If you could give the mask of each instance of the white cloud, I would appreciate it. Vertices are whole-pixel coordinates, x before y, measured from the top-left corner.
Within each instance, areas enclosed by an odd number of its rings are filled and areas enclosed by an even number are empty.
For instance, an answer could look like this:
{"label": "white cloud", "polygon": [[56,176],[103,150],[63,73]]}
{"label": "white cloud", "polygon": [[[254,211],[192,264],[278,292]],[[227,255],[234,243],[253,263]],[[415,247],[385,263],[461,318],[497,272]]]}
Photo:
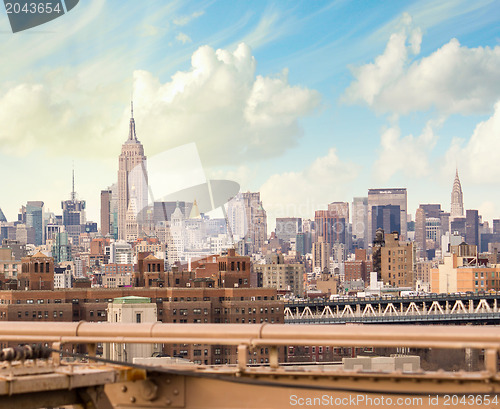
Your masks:
{"label": "white cloud", "polygon": [[283,18],[280,12],[274,9],[269,9],[261,18],[257,26],[249,33],[244,37],[242,41],[254,48],[257,48],[274,40],[286,34],[290,29],[293,24],[290,18]]}
{"label": "white cloud", "polygon": [[374,173],[376,178],[383,182],[387,182],[394,174],[401,173],[407,176],[421,177],[429,175],[430,171],[428,157],[437,142],[438,137],[434,132],[433,127],[439,125],[440,122],[428,121],[420,136],[407,135],[401,138],[401,130],[395,125],[384,130],[381,136],[381,150],[378,158],[374,165]]}
{"label": "white cloud", "polygon": [[[205,165],[222,164],[229,165],[259,158],[279,155],[295,144],[302,133],[298,120],[313,111],[320,101],[319,92],[289,84],[286,73],[273,77],[255,76],[256,62],[248,46],[241,44],[234,52],[213,49],[207,46],[201,47],[192,55],[190,70],[175,72],[170,81],[162,83],[149,71],[135,71],[133,89],[137,134],[149,155],[190,142],[196,143]],[[98,74],[107,66],[103,63],[84,67],[75,74],[68,69],[59,69],[48,73],[41,82],[4,83],[0,90],[0,120],[3,124],[0,134],[0,151],[15,154],[26,154],[33,150],[44,149],[55,155],[71,152],[74,156],[117,156],[120,145],[127,137],[130,112],[126,102],[130,92],[119,79],[102,83]],[[104,140],[108,149],[102,149]]]}
{"label": "white cloud", "polygon": [[[69,79],[64,77],[64,72],[58,72],[62,75],[47,76],[45,84],[36,84],[24,83],[12,86],[0,94],[0,120],[4,124],[0,130],[0,150],[4,153],[17,156],[24,156],[35,150],[42,150],[50,154],[57,155],[62,154],[78,156],[100,156],[107,153],[102,148],[103,140],[110,144],[121,139],[115,121],[111,122],[105,111],[106,104],[110,104],[111,113],[114,98],[112,93],[106,95],[106,87],[102,89],[88,89],[86,94],[81,88],[76,78]],[[107,91],[115,91],[111,85]],[[120,134],[125,135],[126,127]],[[87,109],[94,104],[93,110]]]}
{"label": "white cloud", "polygon": [[184,26],[191,22],[193,20],[203,15],[204,15],[204,11],[198,11],[186,16],[182,16],[175,19],[173,21],[174,24],[180,26]]}
{"label": "white cloud", "polygon": [[302,133],[297,119],[310,113],[319,105],[320,97],[316,91],[289,84],[286,72],[274,77],[255,76],[256,62],[248,46],[241,43],[233,53],[223,49],[215,50],[208,46],[200,47],[192,56],[190,70],[175,73],[169,82],[162,83],[150,73],[145,71],[136,71],[134,75],[134,98],[137,102],[137,127],[150,152],[168,149],[183,143],[196,142],[204,164],[232,164],[247,160],[278,155],[294,145]]}
{"label": "white cloud", "polygon": [[484,13],[483,9],[491,5],[492,0],[477,0],[473,2],[466,0],[444,0],[437,2],[433,0],[421,0],[412,4],[404,4],[407,12],[403,13],[403,17],[399,16],[389,21],[381,27],[376,30],[371,36],[374,40],[382,42],[394,31],[394,27],[400,25],[402,20],[407,20],[406,16],[411,16],[411,20],[426,31],[437,26],[441,27],[451,21],[455,23],[465,16],[472,15],[480,10]]}
{"label": "white cloud", "polygon": [[166,32],[166,28],[164,28],[149,24],[145,24],[143,27],[141,35],[144,37],[156,37],[161,35],[165,33]]}
{"label": "white cloud", "polygon": [[186,34],[181,32],[177,34],[176,39],[177,40],[183,44],[190,43],[192,42],[192,39]]}
{"label": "white cloud", "polygon": [[412,61],[410,54],[419,54],[422,34],[419,29],[408,30],[410,22],[406,22],[405,28],[396,33],[392,34],[383,53],[377,57],[374,62],[352,69],[355,79],[346,90],[344,98],[351,103],[365,103],[377,111],[404,114],[414,111],[425,111],[434,107],[445,114],[456,113],[468,114],[482,112],[487,112],[500,95],[500,83],[498,79],[498,68],[500,64],[500,46],[470,48],[460,45],[457,39],[453,39],[428,56]]}
{"label": "white cloud", "polygon": [[498,175],[500,171],[500,100],[495,105],[494,111],[490,118],[477,124],[470,139],[466,142],[462,139],[455,138],[452,142],[446,154],[444,168],[447,170],[454,169],[457,164],[462,174],[466,174],[468,179],[472,182],[476,183],[499,184]]}
{"label": "white cloud", "polygon": [[254,167],[250,167],[246,165],[241,165],[228,168],[224,169],[220,168],[211,168],[207,169],[207,175],[211,180],[218,179],[222,179],[234,181],[238,183],[241,187],[242,192],[243,191],[247,190],[251,187],[258,175],[257,169]]}
{"label": "white cloud", "polygon": [[338,156],[335,149],[331,148],[325,156],[317,158],[314,162],[302,171],[277,174],[273,175],[260,187],[261,197],[271,223],[274,218],[292,216],[312,218],[315,210],[327,208],[327,204],[346,196],[346,185],[357,177],[358,169],[355,165],[341,161]]}
{"label": "white cloud", "polygon": [[497,207],[494,202],[490,201],[484,201],[479,205],[478,209],[479,213],[482,217],[483,221],[487,220],[491,221],[490,222],[489,228],[493,227],[492,224],[492,220],[498,218],[498,211]]}

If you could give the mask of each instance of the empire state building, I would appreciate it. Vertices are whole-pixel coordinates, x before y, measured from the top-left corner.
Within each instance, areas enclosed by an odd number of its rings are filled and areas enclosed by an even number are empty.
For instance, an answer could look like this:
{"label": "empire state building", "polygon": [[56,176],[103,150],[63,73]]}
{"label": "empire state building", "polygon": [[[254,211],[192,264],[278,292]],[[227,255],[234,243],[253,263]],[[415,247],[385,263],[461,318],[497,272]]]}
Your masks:
{"label": "empire state building", "polygon": [[148,192],[147,159],[145,155],[143,146],[137,138],[133,113],[133,105],[131,105],[131,114],[128,139],[122,146],[121,153],[119,157],[118,184],[118,239],[125,240],[127,236],[127,212],[131,204],[132,195],[133,197],[133,211],[137,213],[136,216],[139,220],[138,214],[148,205]]}

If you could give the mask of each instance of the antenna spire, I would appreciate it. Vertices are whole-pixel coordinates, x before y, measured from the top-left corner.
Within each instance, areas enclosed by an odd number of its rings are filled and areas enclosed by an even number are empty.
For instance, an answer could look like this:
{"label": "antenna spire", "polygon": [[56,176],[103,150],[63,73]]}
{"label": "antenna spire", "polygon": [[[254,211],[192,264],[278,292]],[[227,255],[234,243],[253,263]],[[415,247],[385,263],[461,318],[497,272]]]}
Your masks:
{"label": "antenna spire", "polygon": [[128,141],[131,141],[138,142],[137,139],[135,128],[135,121],[133,115],[133,99],[131,102],[131,114],[129,130],[129,134]]}
{"label": "antenna spire", "polygon": [[72,174],[72,185],[71,200],[74,201],[75,201],[75,195],[76,197],[75,190],[75,182],[74,163],[73,161]]}

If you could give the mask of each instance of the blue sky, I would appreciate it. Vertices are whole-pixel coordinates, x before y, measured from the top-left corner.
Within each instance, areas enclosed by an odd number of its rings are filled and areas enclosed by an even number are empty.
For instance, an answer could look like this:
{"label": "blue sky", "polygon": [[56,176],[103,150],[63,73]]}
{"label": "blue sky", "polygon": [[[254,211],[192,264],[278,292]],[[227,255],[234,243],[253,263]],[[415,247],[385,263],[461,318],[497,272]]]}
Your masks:
{"label": "blue sky", "polygon": [[478,208],[485,219],[500,218],[499,198],[500,144],[500,10],[499,1],[445,1],[387,2],[317,1],[288,2],[240,1],[123,1],[84,0],[67,15],[34,29],[12,35],[4,9],[0,19],[0,49],[3,60],[0,69],[0,158],[4,190],[0,205],[9,220],[16,218],[17,210],[28,200],[43,200],[51,211],[60,213],[60,201],[69,198],[72,161],[75,165],[78,194],[88,202],[88,219],[98,220],[100,190],[115,182],[119,151],[128,131],[129,101],[133,93],[138,136],[152,162],[159,153],[186,143],[195,142],[207,177],[233,179],[240,183],[243,190],[259,190],[270,217],[289,215],[312,217],[314,211],[333,201],[352,201],[353,196],[365,196],[369,187],[408,187],[409,210],[413,215],[419,203],[440,203],[448,211],[455,166],[460,170],[466,208]]}

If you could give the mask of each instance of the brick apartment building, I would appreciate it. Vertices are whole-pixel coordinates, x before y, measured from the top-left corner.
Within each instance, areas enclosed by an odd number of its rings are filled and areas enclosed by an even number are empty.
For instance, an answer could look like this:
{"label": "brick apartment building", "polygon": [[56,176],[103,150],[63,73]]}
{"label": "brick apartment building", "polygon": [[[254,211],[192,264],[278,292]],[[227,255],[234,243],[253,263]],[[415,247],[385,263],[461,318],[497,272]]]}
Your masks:
{"label": "brick apartment building", "polygon": [[372,261],[368,259],[366,249],[355,249],[355,260],[345,262],[345,281],[363,280],[366,285],[369,280],[369,274],[373,269],[373,265]]}
{"label": "brick apartment building", "polygon": [[[158,320],[165,323],[237,323],[241,324],[284,323],[284,311],[283,302],[277,299],[276,289],[246,288],[89,288],[74,289],[20,291],[16,290],[0,290],[0,321],[49,321],[62,322],[73,321],[106,322],[108,305],[113,299],[132,295],[150,298],[152,302],[157,304]],[[188,345],[165,345],[164,353],[171,356],[180,356],[193,361],[201,361],[205,364],[236,364],[236,347],[217,345],[196,346]],[[265,363],[268,359],[266,348],[253,351],[249,357],[252,363]],[[281,359],[284,359],[285,348],[280,351]],[[221,325],[221,333],[225,330]]]}
{"label": "brick apartment building", "polygon": [[396,233],[385,234],[385,247],[380,248],[381,256],[381,277],[384,283],[392,286],[405,287],[410,287],[414,288],[415,284],[415,254],[416,248],[412,242],[406,242],[400,241],[400,234]]}

